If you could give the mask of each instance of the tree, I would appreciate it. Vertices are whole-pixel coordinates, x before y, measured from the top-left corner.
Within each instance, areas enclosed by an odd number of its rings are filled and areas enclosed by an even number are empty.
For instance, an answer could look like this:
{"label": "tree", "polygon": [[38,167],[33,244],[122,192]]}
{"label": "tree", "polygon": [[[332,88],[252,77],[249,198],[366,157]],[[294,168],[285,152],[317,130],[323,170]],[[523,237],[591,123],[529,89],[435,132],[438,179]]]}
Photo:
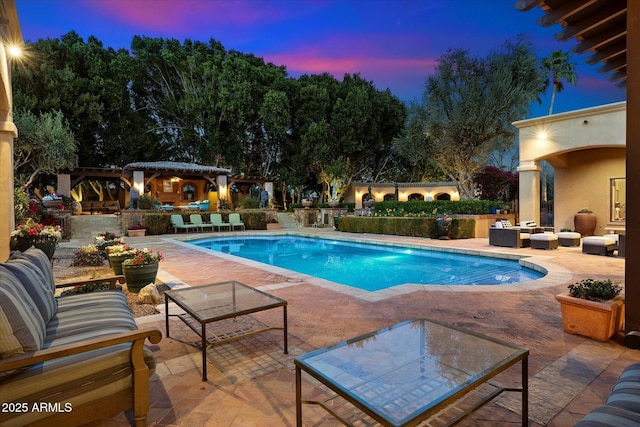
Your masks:
{"label": "tree", "polygon": [[515,129],[511,123],[524,117],[530,103],[538,98],[542,84],[542,76],[530,43],[521,37],[514,42],[507,41],[502,48],[489,54],[486,58],[472,58],[467,50],[450,49],[440,57],[434,75],[427,78],[422,103],[422,110],[406,133],[407,138],[421,138],[424,143],[411,145],[424,152],[423,158],[429,158],[452,181],[457,181],[461,199],[476,198],[473,178],[482,167],[488,164],[492,150],[508,148],[515,138]]}
{"label": "tree", "polygon": [[552,51],[549,57],[543,58],[540,64],[540,68],[548,75],[544,83],[545,91],[550,84],[552,87],[552,92],[549,111],[549,115],[552,114],[556,93],[561,92],[564,88],[563,81],[575,85],[577,81],[577,76],[575,72],[575,63],[570,61],[572,56],[570,52],[566,52],[561,50]]}
{"label": "tree", "polygon": [[15,65],[12,76],[15,108],[28,110],[37,116],[44,112],[61,111],[79,144],[78,151],[79,164],[83,166],[99,166],[122,165],[131,161],[131,157],[126,157],[133,147],[154,151],[154,141],[150,141],[145,131],[144,118],[132,110],[128,87],[132,79],[132,59],[126,50],[105,49],[97,38],[89,37],[86,43],[76,32],[70,32],[57,39],[42,39],[30,45],[30,56],[33,60]]}
{"label": "tree", "polygon": [[25,191],[39,174],[53,174],[64,168],[69,168],[77,165],[77,149],[74,136],[60,111],[46,112],[38,116],[28,111],[20,110],[14,116],[14,122],[20,131],[19,136],[15,139],[14,152],[14,175],[17,183]]}

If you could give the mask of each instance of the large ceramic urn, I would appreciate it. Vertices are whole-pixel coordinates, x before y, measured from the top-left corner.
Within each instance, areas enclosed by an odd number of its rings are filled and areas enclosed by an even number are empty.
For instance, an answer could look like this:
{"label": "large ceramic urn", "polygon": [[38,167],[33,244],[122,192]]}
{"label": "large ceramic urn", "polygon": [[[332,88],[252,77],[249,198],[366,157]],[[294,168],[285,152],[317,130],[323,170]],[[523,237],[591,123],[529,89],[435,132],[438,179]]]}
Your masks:
{"label": "large ceramic urn", "polygon": [[574,219],[574,227],[576,232],[580,233],[583,237],[588,236],[593,236],[595,230],[597,222],[597,218],[595,214],[587,209],[584,209],[575,214]]}

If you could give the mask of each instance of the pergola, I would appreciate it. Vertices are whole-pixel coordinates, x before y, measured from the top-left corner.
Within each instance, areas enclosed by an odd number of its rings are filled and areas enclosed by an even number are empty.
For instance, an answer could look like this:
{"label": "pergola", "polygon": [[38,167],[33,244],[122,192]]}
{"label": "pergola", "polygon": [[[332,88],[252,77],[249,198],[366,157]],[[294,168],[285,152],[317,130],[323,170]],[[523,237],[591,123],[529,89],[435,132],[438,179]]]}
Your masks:
{"label": "pergola", "polygon": [[637,282],[640,272],[640,224],[636,219],[640,214],[640,199],[633,197],[632,189],[640,188],[640,121],[636,119],[640,116],[640,1],[614,0],[520,0],[515,3],[517,10],[526,11],[538,6],[546,13],[537,21],[541,26],[561,25],[563,29],[554,35],[558,41],[578,41],[571,49],[578,54],[588,54],[584,61],[598,66],[598,70],[608,75],[608,79],[618,87],[625,88],[627,93],[626,126],[626,159],[627,203],[625,275],[625,297],[626,301],[625,320],[625,331],[640,330],[640,287]]}

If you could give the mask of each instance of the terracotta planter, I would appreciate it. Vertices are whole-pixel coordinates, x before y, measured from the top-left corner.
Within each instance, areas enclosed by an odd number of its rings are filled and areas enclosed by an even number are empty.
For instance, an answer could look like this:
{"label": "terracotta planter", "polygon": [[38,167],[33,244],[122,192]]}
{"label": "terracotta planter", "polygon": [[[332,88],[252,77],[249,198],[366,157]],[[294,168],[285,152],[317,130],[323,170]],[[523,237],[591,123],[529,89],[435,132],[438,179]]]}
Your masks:
{"label": "terracotta planter", "polygon": [[611,338],[614,334],[622,329],[624,318],[624,299],[620,297],[605,301],[600,302],[587,300],[573,297],[567,294],[559,294],[554,298],[561,304],[561,308],[563,324],[563,330],[568,333],[585,336],[596,340],[605,342]]}
{"label": "terracotta planter", "polygon": [[595,214],[591,213],[584,213],[580,212],[575,214],[574,219],[574,229],[578,232],[583,236],[592,236],[595,230],[597,222],[597,218]]}
{"label": "terracotta planter", "polygon": [[341,202],[331,201],[327,203],[330,208],[335,208],[339,207],[340,203]]}
{"label": "terracotta planter", "polygon": [[152,264],[138,265],[132,265],[122,264],[123,273],[125,277],[127,288],[130,292],[138,293],[144,286],[155,282],[158,269],[158,262]]}
{"label": "terracotta planter", "polygon": [[267,230],[272,230],[281,229],[281,224],[279,223],[267,223],[266,226],[267,226]]}
{"label": "terracotta planter", "polygon": [[127,232],[128,236],[131,237],[141,237],[145,236],[146,232],[146,229],[128,229]]}
{"label": "terracotta planter", "polygon": [[313,204],[313,202],[308,200],[303,200],[302,203],[303,207],[308,208]]}

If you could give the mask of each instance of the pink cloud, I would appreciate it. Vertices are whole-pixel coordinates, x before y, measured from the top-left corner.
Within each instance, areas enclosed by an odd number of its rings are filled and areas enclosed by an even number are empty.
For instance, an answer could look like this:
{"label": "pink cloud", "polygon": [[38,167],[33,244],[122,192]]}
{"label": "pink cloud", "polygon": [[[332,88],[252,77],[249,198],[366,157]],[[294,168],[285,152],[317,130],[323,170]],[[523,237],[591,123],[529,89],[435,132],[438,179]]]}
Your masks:
{"label": "pink cloud", "polygon": [[178,2],[170,0],[139,1],[123,0],[86,0],[85,5],[99,15],[108,16],[112,19],[144,31],[178,32],[185,33],[203,25],[222,25],[226,26],[239,25],[247,25],[264,19],[264,12],[254,7],[252,2],[239,2],[227,0],[210,1],[192,0],[182,0]]}

